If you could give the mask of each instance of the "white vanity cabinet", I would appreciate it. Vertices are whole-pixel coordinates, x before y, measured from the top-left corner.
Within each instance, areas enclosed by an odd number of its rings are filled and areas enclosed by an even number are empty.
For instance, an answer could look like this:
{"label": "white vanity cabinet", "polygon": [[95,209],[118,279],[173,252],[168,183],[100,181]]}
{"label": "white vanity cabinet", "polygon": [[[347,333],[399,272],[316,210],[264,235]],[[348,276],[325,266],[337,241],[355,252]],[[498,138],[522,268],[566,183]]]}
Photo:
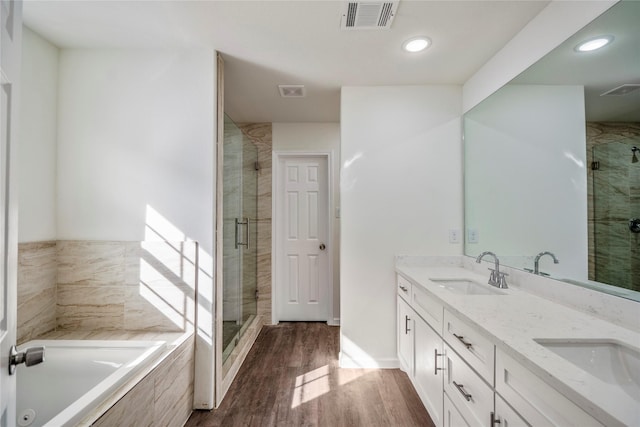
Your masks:
{"label": "white vanity cabinet", "polygon": [[397,341],[398,355],[401,367],[407,373],[430,416],[437,427],[443,426],[443,382],[445,361],[443,351],[443,342],[441,332],[443,307],[427,293],[398,275],[397,280],[397,328]]}
{"label": "white vanity cabinet", "polygon": [[415,315],[413,311],[405,300],[401,298],[397,298],[397,343],[398,355],[402,369],[408,374],[411,379],[414,375],[414,321]]}
{"label": "white vanity cabinet", "polygon": [[516,410],[527,421],[525,425],[575,427],[601,426],[603,425],[560,393],[545,383],[526,368],[499,349],[496,353],[496,392]]}
{"label": "white vanity cabinet", "polygon": [[419,317],[417,317],[415,323],[415,366],[414,385],[421,399],[433,421],[436,426],[442,426],[443,396],[443,378],[445,374],[445,360],[443,350],[443,341],[439,334],[434,331],[429,324]]}

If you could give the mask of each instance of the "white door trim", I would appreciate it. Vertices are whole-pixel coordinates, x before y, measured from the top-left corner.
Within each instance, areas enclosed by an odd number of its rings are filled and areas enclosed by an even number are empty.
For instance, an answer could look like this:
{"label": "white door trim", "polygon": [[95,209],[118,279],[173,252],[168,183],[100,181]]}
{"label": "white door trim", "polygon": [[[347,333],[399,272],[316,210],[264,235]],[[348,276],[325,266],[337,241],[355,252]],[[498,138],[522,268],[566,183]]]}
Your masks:
{"label": "white door trim", "polygon": [[334,287],[333,264],[334,250],[333,243],[334,228],[333,213],[334,209],[333,188],[333,152],[329,150],[324,150],[320,151],[273,151],[272,156],[272,253],[271,259],[272,263],[271,269],[272,273],[272,324],[279,324],[278,312],[278,298],[276,285],[279,279],[276,258],[279,253],[281,243],[278,238],[279,224],[279,215],[277,211],[278,205],[278,196],[281,190],[280,179],[281,172],[279,167],[281,159],[299,157],[316,157],[325,158],[327,162],[327,204],[326,208],[327,228],[327,267],[328,283],[327,296],[328,298],[327,323],[334,324]]}

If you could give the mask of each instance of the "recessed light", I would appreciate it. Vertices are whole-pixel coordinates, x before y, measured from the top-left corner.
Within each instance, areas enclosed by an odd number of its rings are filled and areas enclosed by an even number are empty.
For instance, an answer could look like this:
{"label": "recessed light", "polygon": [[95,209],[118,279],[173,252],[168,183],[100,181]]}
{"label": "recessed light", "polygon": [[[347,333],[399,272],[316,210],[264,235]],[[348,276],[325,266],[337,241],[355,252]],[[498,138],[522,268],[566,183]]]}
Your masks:
{"label": "recessed light", "polygon": [[420,36],[419,37],[415,37],[408,40],[403,43],[402,47],[405,51],[413,53],[419,52],[424,50],[431,45],[431,41],[428,37]]}
{"label": "recessed light", "polygon": [[600,36],[588,39],[578,44],[574,49],[577,52],[588,52],[596,50],[601,48],[609,44],[614,41],[614,36],[610,35]]}

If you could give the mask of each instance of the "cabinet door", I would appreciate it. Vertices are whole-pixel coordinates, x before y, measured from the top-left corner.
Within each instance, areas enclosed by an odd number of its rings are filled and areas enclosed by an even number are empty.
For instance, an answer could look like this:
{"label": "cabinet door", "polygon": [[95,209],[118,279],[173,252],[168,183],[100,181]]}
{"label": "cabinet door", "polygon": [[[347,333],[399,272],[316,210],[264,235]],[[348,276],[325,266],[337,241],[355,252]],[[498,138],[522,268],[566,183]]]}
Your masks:
{"label": "cabinet door", "polygon": [[496,394],[495,397],[495,405],[494,424],[497,424],[501,427],[531,427],[531,425],[521,418],[500,396]]}
{"label": "cabinet door", "polygon": [[414,374],[414,312],[406,302],[402,299],[398,298],[398,306],[397,311],[398,315],[397,330],[397,340],[398,356],[400,361],[401,369],[405,371],[412,379]]}
{"label": "cabinet door", "polygon": [[417,391],[423,402],[436,427],[441,427],[443,424],[442,416],[443,408],[443,385],[444,367],[445,361],[442,349],[442,339],[425,321],[418,317],[414,323],[415,329],[415,377],[414,381]]}
{"label": "cabinet door", "polygon": [[444,408],[443,427],[467,427],[476,426],[473,424],[473,420],[467,420],[463,415],[455,406],[451,401],[445,393],[444,398]]}

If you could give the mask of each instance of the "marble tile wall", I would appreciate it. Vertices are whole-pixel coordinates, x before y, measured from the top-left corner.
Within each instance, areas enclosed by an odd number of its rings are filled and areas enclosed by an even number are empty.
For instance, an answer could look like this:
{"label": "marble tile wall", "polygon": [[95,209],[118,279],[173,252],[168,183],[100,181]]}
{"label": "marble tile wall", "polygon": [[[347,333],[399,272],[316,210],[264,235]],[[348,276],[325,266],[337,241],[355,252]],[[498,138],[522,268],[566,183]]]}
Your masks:
{"label": "marble tile wall", "polygon": [[96,427],[119,426],[127,426],[146,427],[157,426],[178,427],[183,426],[190,415],[192,410],[194,372],[193,367],[194,346],[193,340],[187,340],[165,360],[131,390],[92,425]]}
{"label": "marble tile wall", "polygon": [[614,123],[588,122],[587,127],[587,162],[597,161],[601,164],[599,170],[588,169],[588,221],[589,243],[589,279],[595,280],[635,290],[640,290],[640,235],[631,233],[628,229],[627,222],[632,217],[640,217],[640,162],[632,163],[631,146],[640,145],[640,123]]}
{"label": "marble tile wall", "polygon": [[193,327],[196,266],[195,262],[196,242],[165,242],[161,241],[137,242],[58,241],[58,279],[57,324],[60,329],[185,331]]}
{"label": "marble tile wall", "polygon": [[19,343],[51,330],[122,330],[179,332],[192,330],[195,316],[196,258],[197,242],[168,242],[158,241],[136,242],[92,241],[58,241],[21,244],[19,248],[18,319]]}
{"label": "marble tile wall", "polygon": [[238,125],[242,132],[258,147],[258,160],[260,168],[258,172],[258,207],[257,230],[257,282],[258,293],[257,312],[258,316],[262,316],[267,324],[271,324],[272,303],[271,298],[271,261],[272,185],[272,123],[243,123]]}
{"label": "marble tile wall", "polygon": [[45,241],[44,242],[20,243],[18,254],[18,274],[17,343],[20,344],[56,328],[57,275],[56,252],[56,241]]}

